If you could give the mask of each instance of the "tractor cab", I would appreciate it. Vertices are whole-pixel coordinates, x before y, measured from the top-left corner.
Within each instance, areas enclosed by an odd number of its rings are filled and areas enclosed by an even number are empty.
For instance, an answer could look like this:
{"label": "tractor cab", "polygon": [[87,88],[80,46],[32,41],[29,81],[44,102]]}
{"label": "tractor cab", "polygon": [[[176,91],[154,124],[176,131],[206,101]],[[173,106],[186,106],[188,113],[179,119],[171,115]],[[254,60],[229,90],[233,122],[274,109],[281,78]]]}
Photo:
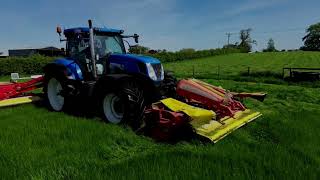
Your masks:
{"label": "tractor cab", "polygon": [[[139,55],[127,54],[124,42],[128,42],[124,39],[129,38],[133,38],[137,44],[139,36],[137,34],[131,35],[123,35],[124,30],[120,30],[105,28],[94,28],[90,26],[88,27],[83,27],[67,29],[64,30],[65,39],[60,39],[60,41],[66,41],[66,53],[67,57],[76,63],[81,71],[81,77],[85,80],[92,80],[110,74],[119,74],[123,73],[128,74],[137,74],[148,77],[151,80],[155,82],[155,84],[160,84],[164,77],[164,73],[163,68],[159,60],[151,57],[143,56]],[[57,31],[61,37],[62,30],[58,26]]]}
{"label": "tractor cab", "polygon": [[[104,28],[93,28],[93,44],[92,42],[93,49],[91,49],[90,42],[90,28],[82,27],[77,28],[73,28],[64,30],[65,39],[60,41],[66,41],[66,55],[71,59],[75,60],[82,72],[84,78],[89,80],[102,75],[109,73],[110,66],[110,62],[108,61],[108,57],[113,54],[126,54],[125,47],[122,38],[123,30],[119,30]],[[61,31],[57,28],[57,31],[60,35]],[[95,73],[92,73],[93,69],[95,69]]]}
{"label": "tractor cab", "polygon": [[[94,28],[94,50],[96,54],[96,59],[99,60],[105,57],[109,54],[124,54],[126,53],[124,45],[122,38],[122,30],[116,30],[104,28]],[[68,56],[76,59],[83,56],[90,58],[90,47],[89,28],[73,28],[71,29],[66,29],[64,32],[67,42],[66,47]]]}

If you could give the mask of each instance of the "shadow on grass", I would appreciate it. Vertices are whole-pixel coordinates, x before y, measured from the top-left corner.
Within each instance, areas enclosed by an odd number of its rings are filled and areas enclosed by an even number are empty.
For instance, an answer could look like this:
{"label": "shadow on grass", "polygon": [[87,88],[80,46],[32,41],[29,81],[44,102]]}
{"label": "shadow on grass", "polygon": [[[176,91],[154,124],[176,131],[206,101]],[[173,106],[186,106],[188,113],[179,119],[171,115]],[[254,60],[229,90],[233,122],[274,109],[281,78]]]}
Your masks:
{"label": "shadow on grass", "polygon": [[[67,105],[62,111],[68,115],[69,115],[82,118],[91,119],[95,119],[100,116],[100,115],[99,111],[92,106],[86,101],[74,100],[70,101],[69,101]],[[38,108],[46,109],[50,112],[56,112],[51,109],[50,109],[47,101],[45,100],[44,99],[43,94],[40,94],[40,98],[41,96],[43,100],[35,102],[34,101],[34,105]]]}
{"label": "shadow on grass", "polygon": [[[148,125],[137,129],[132,127],[127,123],[121,123],[118,125],[124,128],[130,129],[138,135],[152,138],[155,142],[159,143],[168,144],[176,144],[184,141],[189,142],[195,141],[208,142],[197,135],[194,130],[188,122],[178,127],[163,127],[155,125],[153,126]],[[72,116],[86,119],[90,121],[99,121],[103,123],[110,123],[103,119],[103,114],[97,105],[92,105],[93,102],[90,102],[90,100],[82,100],[76,99],[68,103],[68,105],[63,109],[63,113]],[[42,100],[32,103],[38,108],[43,109],[49,112],[55,112],[49,108],[48,102]],[[152,119],[148,121],[152,122]],[[153,124],[157,122],[151,123]]]}

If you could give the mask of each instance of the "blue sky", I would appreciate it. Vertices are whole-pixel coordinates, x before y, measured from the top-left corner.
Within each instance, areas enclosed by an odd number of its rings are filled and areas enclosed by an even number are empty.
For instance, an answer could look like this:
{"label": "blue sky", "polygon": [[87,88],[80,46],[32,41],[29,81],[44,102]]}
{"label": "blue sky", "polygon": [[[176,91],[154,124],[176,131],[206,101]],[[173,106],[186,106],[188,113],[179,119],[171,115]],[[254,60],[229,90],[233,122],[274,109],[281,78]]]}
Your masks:
{"label": "blue sky", "polygon": [[[305,33],[305,29],[309,25],[320,21],[320,0],[314,0],[220,0],[197,0],[111,0],[28,0],[1,0],[0,9],[0,52],[6,53],[9,48],[34,48],[50,46],[64,47],[58,40],[58,35],[54,32],[57,25],[64,27],[85,26],[89,18],[93,19],[96,26],[103,26],[123,29],[128,33],[139,33],[141,37],[140,44],[156,49],[178,50],[184,48],[204,49],[222,47],[227,41],[226,32],[238,33],[240,29],[252,28],[252,38],[258,41],[258,45],[253,48],[259,50],[265,48],[268,38],[274,38],[277,49],[284,49],[299,48],[302,44],[301,39]],[[233,43],[240,40],[237,33],[230,37]]]}

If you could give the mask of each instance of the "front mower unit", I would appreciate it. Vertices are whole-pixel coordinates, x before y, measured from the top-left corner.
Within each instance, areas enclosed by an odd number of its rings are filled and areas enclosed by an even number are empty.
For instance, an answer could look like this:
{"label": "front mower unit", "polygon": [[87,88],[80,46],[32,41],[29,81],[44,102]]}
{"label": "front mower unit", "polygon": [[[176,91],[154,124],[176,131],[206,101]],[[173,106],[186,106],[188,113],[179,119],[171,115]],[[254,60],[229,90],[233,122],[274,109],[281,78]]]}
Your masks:
{"label": "front mower unit", "polygon": [[[217,118],[215,121],[214,119],[208,123],[204,123],[195,127],[196,132],[200,135],[210,139],[211,141],[216,142],[218,141],[233,131],[250,122],[261,116],[261,113],[246,109],[244,105],[238,101],[234,99],[233,93],[227,91],[219,87],[213,86],[198,80],[192,79],[188,79],[186,80],[182,80],[178,83],[177,88],[177,92],[178,96],[185,98],[186,102],[200,106],[206,109],[213,110],[217,114]],[[245,97],[251,97],[249,92],[242,96]],[[251,94],[255,97],[258,94]],[[265,93],[260,95],[265,96]]]}

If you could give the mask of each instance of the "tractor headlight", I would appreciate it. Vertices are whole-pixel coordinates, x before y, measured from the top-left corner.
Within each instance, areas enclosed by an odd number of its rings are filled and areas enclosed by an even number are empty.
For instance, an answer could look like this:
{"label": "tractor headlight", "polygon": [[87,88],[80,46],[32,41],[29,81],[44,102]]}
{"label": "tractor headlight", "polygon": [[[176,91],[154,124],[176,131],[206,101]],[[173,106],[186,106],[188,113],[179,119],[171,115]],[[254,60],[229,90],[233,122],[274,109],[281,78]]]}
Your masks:
{"label": "tractor headlight", "polygon": [[148,73],[149,76],[152,80],[157,81],[157,77],[154,69],[150,63],[146,63],[146,65]]}

